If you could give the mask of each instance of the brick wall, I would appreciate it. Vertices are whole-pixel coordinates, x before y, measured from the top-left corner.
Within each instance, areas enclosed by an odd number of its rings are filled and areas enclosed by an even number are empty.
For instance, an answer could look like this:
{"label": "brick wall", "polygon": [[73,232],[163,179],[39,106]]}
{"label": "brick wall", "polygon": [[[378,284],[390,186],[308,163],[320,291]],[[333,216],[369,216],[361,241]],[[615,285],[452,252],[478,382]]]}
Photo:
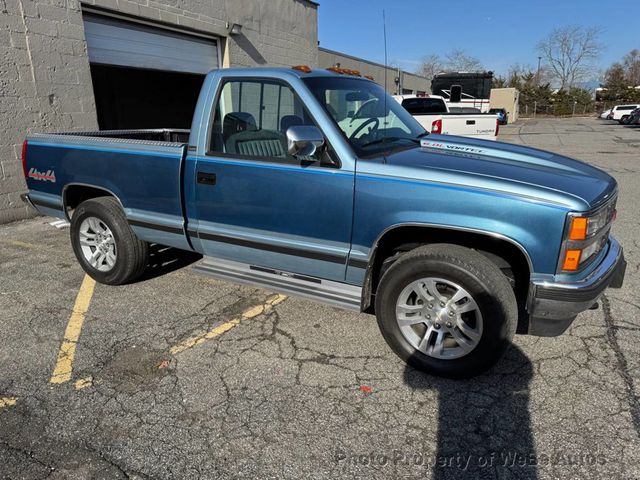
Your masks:
{"label": "brick wall", "polygon": [[[18,198],[26,190],[20,160],[22,140],[27,133],[36,132],[97,129],[97,120],[79,0],[0,0],[0,224],[34,215]],[[225,37],[227,22],[242,24],[242,34],[222,41],[224,66],[294,65],[301,64],[317,65],[317,4],[307,0],[137,0],[86,0],[83,4],[154,21]]]}

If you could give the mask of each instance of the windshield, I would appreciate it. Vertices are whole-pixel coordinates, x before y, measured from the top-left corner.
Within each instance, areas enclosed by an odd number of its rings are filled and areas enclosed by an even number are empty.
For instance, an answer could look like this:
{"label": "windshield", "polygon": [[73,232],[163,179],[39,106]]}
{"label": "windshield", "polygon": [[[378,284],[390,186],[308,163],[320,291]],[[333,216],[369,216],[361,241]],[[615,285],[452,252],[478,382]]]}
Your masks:
{"label": "windshield", "polygon": [[426,131],[401,105],[385,92],[381,86],[371,81],[355,78],[333,77],[317,77],[304,79],[305,83],[340,129],[358,156],[369,156],[398,148],[403,148],[419,142],[420,137],[426,135]]}

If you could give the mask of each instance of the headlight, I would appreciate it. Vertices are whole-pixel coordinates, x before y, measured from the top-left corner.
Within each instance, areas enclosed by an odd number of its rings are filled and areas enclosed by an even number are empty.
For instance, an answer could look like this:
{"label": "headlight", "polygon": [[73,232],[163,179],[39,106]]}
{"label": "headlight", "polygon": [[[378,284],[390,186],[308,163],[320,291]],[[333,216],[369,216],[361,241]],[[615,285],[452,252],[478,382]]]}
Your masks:
{"label": "headlight", "polygon": [[606,245],[611,225],[616,216],[616,198],[614,198],[605,205],[590,213],[572,213],[568,214],[558,270],[560,272],[574,272],[588,265]]}

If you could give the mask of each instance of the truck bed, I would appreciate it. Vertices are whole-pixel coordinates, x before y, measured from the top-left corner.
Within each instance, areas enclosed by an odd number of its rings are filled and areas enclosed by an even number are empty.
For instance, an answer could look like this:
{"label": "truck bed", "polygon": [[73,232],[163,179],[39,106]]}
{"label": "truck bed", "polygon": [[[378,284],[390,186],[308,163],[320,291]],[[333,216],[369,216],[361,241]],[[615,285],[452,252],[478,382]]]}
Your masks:
{"label": "truck bed", "polygon": [[103,190],[113,195],[121,202],[130,223],[142,240],[153,235],[143,226],[151,220],[174,234],[168,235],[166,244],[182,248],[189,248],[184,231],[183,193],[181,187],[181,178],[189,130],[177,129],[145,129],[141,130],[123,130],[34,134],[27,136],[28,148],[26,167],[27,181],[33,205],[42,213],[63,218],[67,216],[71,198],[80,190],[89,186]]}
{"label": "truck bed", "polygon": [[179,143],[187,143],[189,139],[190,129],[177,129],[163,128],[161,129],[146,129],[124,130],[105,130],[77,132],[59,132],[44,134],[45,135],[55,135],[81,137],[96,137],[112,139],[119,139],[140,140]]}

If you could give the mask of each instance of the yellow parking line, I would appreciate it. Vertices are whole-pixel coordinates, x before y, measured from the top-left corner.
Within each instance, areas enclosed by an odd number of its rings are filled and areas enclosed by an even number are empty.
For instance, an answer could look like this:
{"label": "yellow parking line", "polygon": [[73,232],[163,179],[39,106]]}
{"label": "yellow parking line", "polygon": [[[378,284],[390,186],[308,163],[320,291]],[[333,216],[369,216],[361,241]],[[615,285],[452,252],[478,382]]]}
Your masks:
{"label": "yellow parking line", "polygon": [[235,318],[229,321],[217,326],[203,334],[192,337],[170,348],[170,353],[175,355],[202,343],[219,336],[235,327],[243,320],[250,319],[267,312],[274,306],[284,301],[287,297],[285,295],[277,294],[268,298],[263,304],[257,305],[246,310],[242,314],[239,318]]}
{"label": "yellow parking line", "polygon": [[93,293],[95,285],[95,281],[86,274],[77,295],[73,310],[65,331],[65,335],[58,354],[56,365],[50,380],[51,383],[58,384],[70,381],[77,343],[80,335],[81,330]]}
{"label": "yellow parking line", "polygon": [[15,397],[0,397],[0,408],[2,408],[12,406],[16,404],[17,402],[17,398]]}
{"label": "yellow parking line", "polygon": [[76,390],[79,390],[93,385],[93,378],[91,377],[86,377],[76,381],[74,384]]}

